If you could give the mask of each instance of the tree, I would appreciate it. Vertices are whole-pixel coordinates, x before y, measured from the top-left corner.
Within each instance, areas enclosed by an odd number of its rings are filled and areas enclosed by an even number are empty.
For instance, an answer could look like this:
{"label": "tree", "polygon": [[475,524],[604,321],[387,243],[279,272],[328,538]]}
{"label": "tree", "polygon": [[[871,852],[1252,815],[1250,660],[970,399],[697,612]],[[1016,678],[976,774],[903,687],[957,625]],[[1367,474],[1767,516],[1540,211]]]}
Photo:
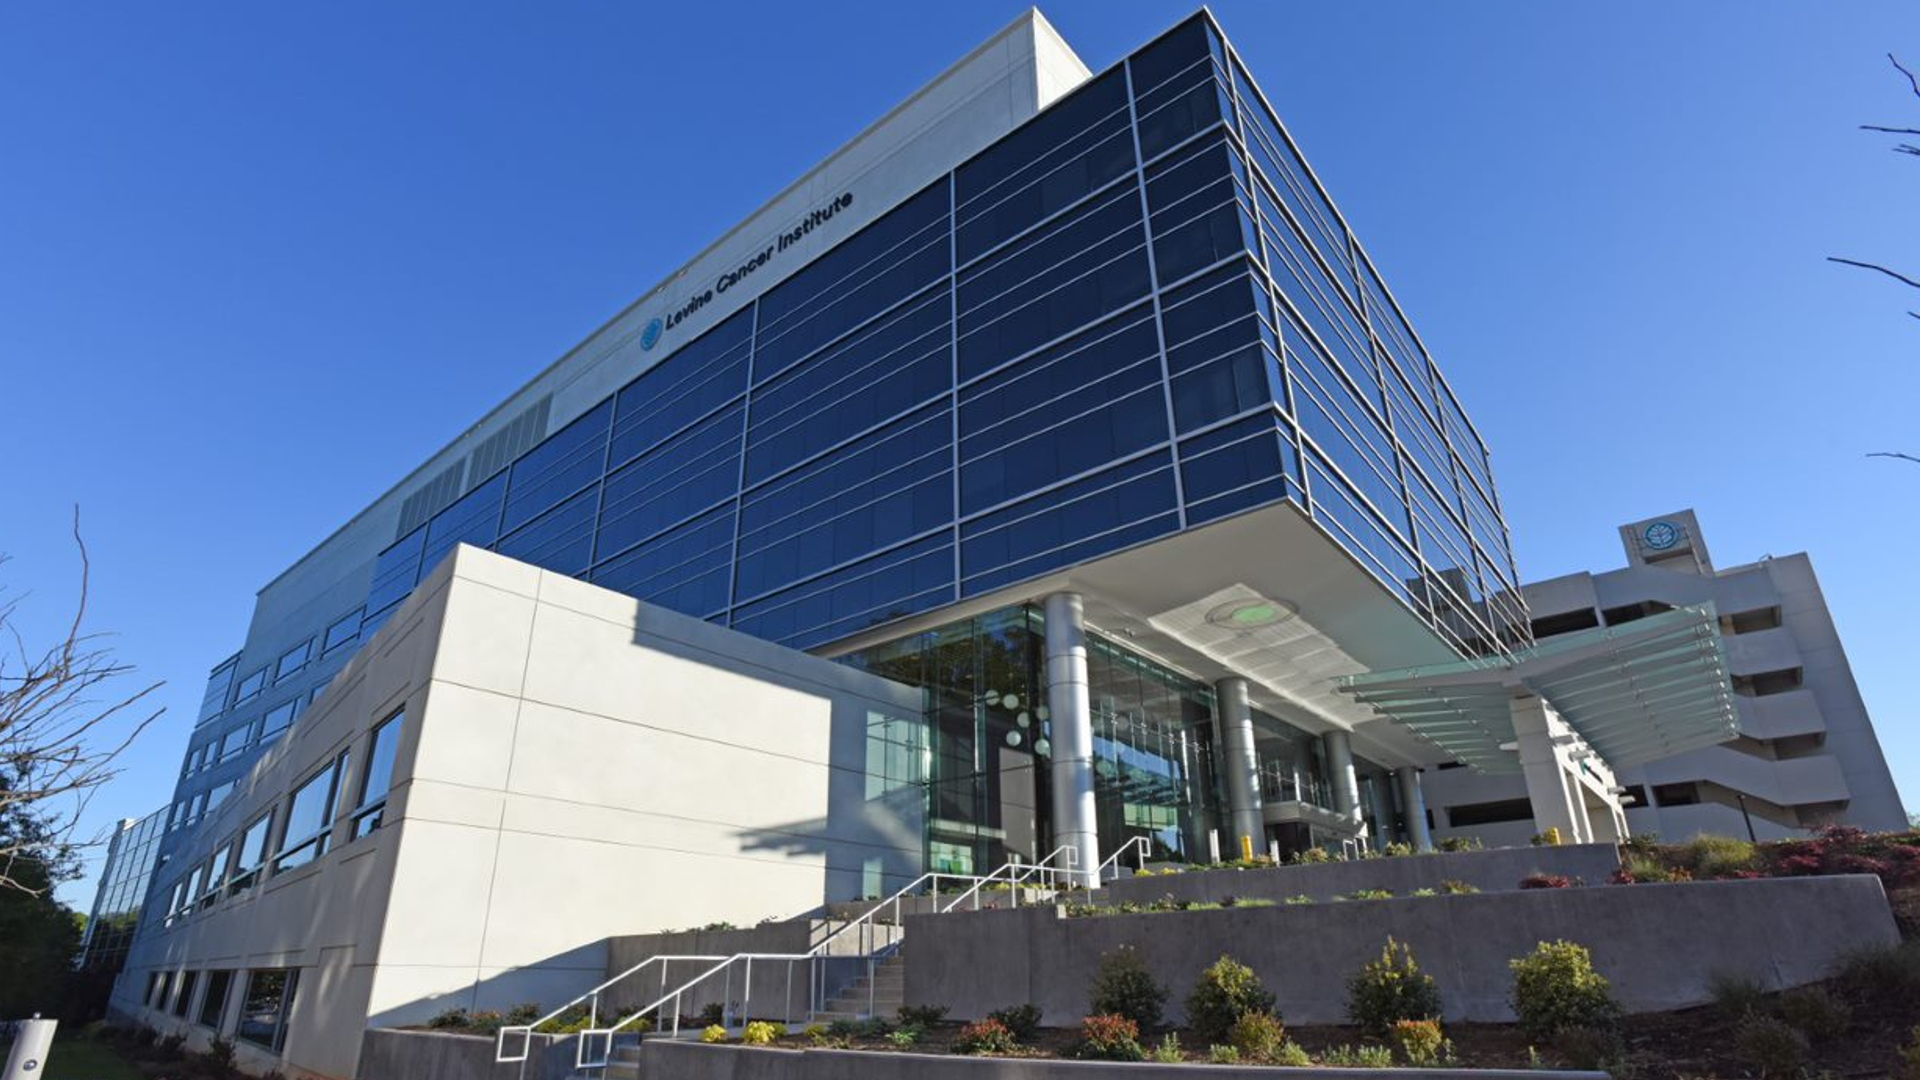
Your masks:
{"label": "tree", "polygon": [[[76,507],[72,532],[81,560],[78,600],[61,639],[42,651],[30,647],[15,620],[20,598],[0,596],[0,893],[12,891],[41,896],[77,873],[72,833],[92,794],[118,774],[115,764],[121,754],[164,710],[155,709],[138,719],[160,682],[126,694],[120,689],[133,667],[118,662],[100,634],[85,630],[90,565]],[[116,729],[133,717],[130,729],[118,735]]]}

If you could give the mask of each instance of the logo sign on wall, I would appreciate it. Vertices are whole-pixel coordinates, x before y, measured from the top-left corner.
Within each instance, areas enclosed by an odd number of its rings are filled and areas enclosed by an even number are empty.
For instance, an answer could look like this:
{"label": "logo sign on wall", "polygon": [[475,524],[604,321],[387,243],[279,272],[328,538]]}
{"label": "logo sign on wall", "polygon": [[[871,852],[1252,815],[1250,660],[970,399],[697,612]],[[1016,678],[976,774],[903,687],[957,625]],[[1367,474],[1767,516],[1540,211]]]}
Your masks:
{"label": "logo sign on wall", "polygon": [[643,351],[649,351],[657,345],[664,331],[664,324],[662,318],[656,317],[647,323],[642,332],[640,342]]}
{"label": "logo sign on wall", "polygon": [[1643,540],[1649,549],[1660,551],[1672,548],[1679,542],[1681,534],[1678,527],[1668,521],[1657,521],[1647,525],[1643,531]]}

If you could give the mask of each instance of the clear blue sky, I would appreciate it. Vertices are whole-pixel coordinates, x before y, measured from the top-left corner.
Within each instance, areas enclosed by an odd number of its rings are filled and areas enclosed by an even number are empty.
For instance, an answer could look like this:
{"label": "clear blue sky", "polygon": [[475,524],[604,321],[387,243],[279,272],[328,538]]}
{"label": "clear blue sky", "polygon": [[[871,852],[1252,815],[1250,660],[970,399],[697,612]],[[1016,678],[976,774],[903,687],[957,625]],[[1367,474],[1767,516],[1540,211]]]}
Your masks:
{"label": "clear blue sky", "polygon": [[[95,827],[167,800],[208,667],[241,642],[255,590],[492,405],[780,188],[1017,14],[1018,4],[96,4],[0,2],[0,525],[6,584],[28,591],[27,629],[49,633],[74,583],[68,507],[82,503],[95,564],[93,622],[164,689],[170,711],[88,812]],[[1811,550],[1906,800],[1920,806],[1920,664],[1914,663],[1920,466],[1863,458],[1870,449],[1920,450],[1920,294],[1822,261],[1833,253],[1920,266],[1919,165],[1854,125],[1920,119],[1883,55],[1891,48],[1920,63],[1920,4],[1881,3],[1221,3],[1215,8],[1488,436],[1525,577],[1620,565],[1616,523],[1696,506],[1719,562]],[[1043,8],[1094,69],[1102,68],[1191,9],[1097,0]],[[90,883],[63,894],[85,906]]]}

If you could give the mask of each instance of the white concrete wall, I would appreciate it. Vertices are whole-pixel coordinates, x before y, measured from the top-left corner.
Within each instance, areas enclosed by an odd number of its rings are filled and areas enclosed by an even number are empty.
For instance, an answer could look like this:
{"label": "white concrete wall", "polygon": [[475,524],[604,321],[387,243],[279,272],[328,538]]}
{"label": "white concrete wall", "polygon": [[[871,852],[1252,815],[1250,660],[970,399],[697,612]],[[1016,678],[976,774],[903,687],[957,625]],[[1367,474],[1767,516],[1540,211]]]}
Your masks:
{"label": "white concrete wall", "polygon": [[908,790],[868,800],[864,758],[870,716],[919,717],[921,692],[671,612],[465,545],[436,570],[250,778],[176,869],[225,839],[348,746],[356,762],[344,804],[355,805],[368,731],[402,706],[406,716],[383,828],[355,842],[342,807],[328,855],[151,934],[138,941],[114,1004],[123,1013],[203,1042],[213,1032],[150,1011],[138,1001],[151,970],[297,966],[303,970],[283,1062],[243,1049],[246,1062],[299,1075],[351,1077],[364,1026],[419,1022],[445,1007],[502,1008],[530,1000],[554,1006],[604,978],[606,937],[726,920],[748,924],[858,895],[870,864],[901,883],[920,872],[924,809]]}

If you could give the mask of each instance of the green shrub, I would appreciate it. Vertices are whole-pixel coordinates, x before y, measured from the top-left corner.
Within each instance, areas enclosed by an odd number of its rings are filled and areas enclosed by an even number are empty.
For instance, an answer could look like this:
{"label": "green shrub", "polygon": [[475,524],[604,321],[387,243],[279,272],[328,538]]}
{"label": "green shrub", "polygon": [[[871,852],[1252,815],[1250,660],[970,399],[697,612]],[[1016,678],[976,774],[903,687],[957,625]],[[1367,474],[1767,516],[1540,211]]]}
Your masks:
{"label": "green shrub", "polygon": [[1311,1057],[1299,1044],[1290,1040],[1285,1040],[1276,1053],[1271,1064],[1288,1067],[1306,1067],[1312,1065]]}
{"label": "green shrub", "polygon": [[505,1019],[502,1013],[492,1010],[481,1010],[470,1015],[469,1022],[469,1029],[490,1035],[496,1033],[505,1023]]}
{"label": "green shrub", "polygon": [[1117,1014],[1087,1016],[1083,1023],[1082,1037],[1074,1052],[1074,1056],[1089,1060],[1136,1062],[1144,1060],[1146,1055],[1138,1040],[1141,1028],[1132,1018]]}
{"label": "green shrub", "polygon": [[1916,1025],[1912,1031],[1909,1043],[1899,1051],[1903,1062],[1903,1080],[1920,1080],[1920,1025]]}
{"label": "green shrub", "polygon": [[1575,942],[1540,942],[1532,954],[1508,962],[1514,974],[1511,1003],[1523,1028],[1533,1037],[1549,1037],[1571,1026],[1610,1028],[1618,1012],[1608,980],[1593,969],[1589,950]]}
{"label": "green shrub", "polygon": [[1780,1018],[1807,1036],[1810,1041],[1817,1043],[1838,1039],[1846,1033],[1852,1018],[1851,1009],[1845,1002],[1824,988],[1816,986],[1806,986],[1788,992],[1780,997],[1778,1007]]}
{"label": "green shrub", "polygon": [[904,1026],[930,1027],[941,1022],[949,1012],[949,1007],[925,1005],[921,1006],[903,1005],[897,1011],[898,1022]]}
{"label": "green shrub", "polygon": [[1478,887],[1455,879],[1445,879],[1440,884],[1439,888],[1442,893],[1450,895],[1461,895],[1476,894],[1481,891]]}
{"label": "green shrub", "polygon": [[1446,852],[1478,851],[1483,849],[1484,845],[1478,837],[1466,836],[1447,837],[1439,842],[1439,849]]}
{"label": "green shrub", "polygon": [[1385,1035],[1396,1021],[1437,1019],[1441,1014],[1441,1000],[1437,985],[1431,976],[1420,970],[1408,948],[1389,937],[1378,960],[1367,963],[1348,983],[1348,1015],[1352,1021],[1370,1034]]}
{"label": "green shrub", "polygon": [[1414,1067],[1434,1067],[1450,1057],[1450,1044],[1444,1035],[1438,1019],[1402,1019],[1394,1022],[1390,1034],[1393,1043],[1400,1051],[1407,1064]]}
{"label": "green shrub", "polygon": [[1392,1052],[1386,1046],[1370,1045],[1351,1046],[1341,1045],[1330,1048],[1323,1053],[1324,1064],[1337,1067],[1388,1068],[1393,1066]]}
{"label": "green shrub", "polygon": [[1434,888],[1422,888],[1414,889],[1409,895],[1412,897],[1431,897],[1439,895]]}
{"label": "green shrub", "polygon": [[1238,1064],[1240,1060],[1239,1052],[1232,1045],[1217,1044],[1209,1046],[1208,1057],[1209,1064]]}
{"label": "green shrub", "polygon": [[1018,1041],[1027,1042],[1034,1038],[1039,1029],[1042,1016],[1042,1009],[1031,1002],[990,1012],[988,1018],[999,1022],[1009,1030]]}
{"label": "green shrub", "polygon": [[207,1062],[220,1072],[230,1072],[233,1068],[235,1057],[235,1044],[231,1041],[216,1036],[211,1039],[204,1055]]}
{"label": "green shrub", "polygon": [[434,1029],[463,1028],[469,1026],[470,1020],[468,1012],[465,1008],[455,1007],[443,1011],[431,1017],[427,1022],[427,1027]]}
{"label": "green shrub", "polygon": [[697,1014],[698,1021],[704,1026],[724,1025],[725,1015],[725,1005],[720,1002],[710,1002],[703,1006]]}
{"label": "green shrub", "polygon": [[1124,945],[1102,956],[1093,981],[1090,996],[1091,1007],[1096,1015],[1119,1015],[1132,1020],[1140,1030],[1150,1031],[1159,1027],[1168,991],[1154,980],[1144,961],[1132,946]]}
{"label": "green shrub", "polygon": [[1150,1059],[1157,1063],[1166,1063],[1175,1064],[1185,1062],[1185,1056],[1178,1035],[1174,1033],[1167,1033],[1150,1054]]}
{"label": "green shrub", "polygon": [[1615,1030],[1583,1026],[1572,1026],[1562,1029],[1554,1038],[1554,1045],[1568,1066],[1576,1069],[1609,1071],[1618,1076],[1622,1075],[1621,1063],[1625,1061],[1626,1051],[1624,1042]]}
{"label": "green shrub", "polygon": [[522,1026],[529,1025],[541,1017],[544,1011],[541,1005],[536,1002],[527,1002],[515,1006],[507,1011],[504,1018],[507,1025],[514,1026]]}
{"label": "green shrub", "polygon": [[1687,843],[1682,850],[1682,858],[1697,877],[1725,877],[1740,871],[1756,869],[1756,846],[1749,841],[1723,836],[1702,835]]}
{"label": "green shrub", "polygon": [[1382,847],[1382,854],[1388,857],[1404,857],[1414,855],[1414,849],[1412,845],[1404,842],[1390,842]]}
{"label": "green shrub", "polygon": [[702,1031],[701,1038],[702,1043],[714,1044],[726,1042],[728,1038],[728,1032],[724,1026],[717,1024],[707,1025]]}
{"label": "green shrub", "polygon": [[1654,854],[1659,844],[1658,834],[1655,832],[1635,833],[1623,842],[1620,846],[1630,852],[1646,855]]}
{"label": "green shrub", "polygon": [[1920,940],[1912,940],[1897,946],[1857,950],[1844,957],[1836,967],[1835,977],[1848,992],[1873,1001],[1902,1002],[1920,996]]}
{"label": "green shrub", "polygon": [[1313,897],[1305,894],[1298,894],[1285,899],[1284,903],[1288,905],[1309,905],[1316,902]]}
{"label": "green shrub", "polygon": [[1750,976],[1736,973],[1720,972],[1711,976],[1708,987],[1715,1009],[1729,1020],[1737,1020],[1752,1012],[1763,1011],[1766,990],[1758,980]]}
{"label": "green shrub", "polygon": [[1798,1077],[1807,1064],[1809,1048],[1806,1036],[1784,1021],[1764,1015],[1749,1014],[1736,1027],[1733,1039],[1734,1050],[1737,1057],[1755,1069],[1764,1078]]}
{"label": "green shrub", "polygon": [[1224,955],[1203,971],[1186,1002],[1189,1029],[1195,1037],[1211,1043],[1225,1039],[1236,1021],[1250,1012],[1266,1013],[1273,1011],[1275,996],[1265,990],[1258,976],[1249,968]]}
{"label": "green shrub", "polygon": [[1231,1026],[1228,1033],[1228,1041],[1240,1054],[1242,1059],[1258,1063],[1268,1063],[1273,1060],[1286,1040],[1284,1025],[1277,1016],[1265,1011],[1248,1011],[1239,1016]]}
{"label": "green shrub", "polygon": [[1008,1053],[1017,1049],[1017,1042],[1005,1025],[995,1020],[987,1019],[965,1025],[950,1046],[953,1053],[971,1055],[984,1055]]}
{"label": "green shrub", "polygon": [[1289,861],[1295,864],[1320,864],[1332,862],[1334,857],[1325,847],[1310,847],[1294,854]]}
{"label": "green shrub", "polygon": [[1393,898],[1393,894],[1390,890],[1377,888],[1369,888],[1354,891],[1342,898],[1350,900],[1372,900]]}
{"label": "green shrub", "polygon": [[907,1025],[893,1032],[887,1037],[889,1042],[897,1048],[908,1049],[918,1044],[923,1037],[924,1029],[916,1025]]}
{"label": "green shrub", "polygon": [[1660,883],[1675,880],[1675,871],[1664,862],[1652,855],[1630,854],[1622,862],[1622,872],[1636,883]]}
{"label": "green shrub", "polygon": [[808,1025],[802,1031],[803,1036],[816,1045],[823,1045],[831,1036],[831,1029],[826,1025],[815,1022]]}
{"label": "green shrub", "polygon": [[743,1044],[751,1046],[764,1046],[772,1044],[784,1031],[780,1025],[765,1021],[750,1021],[745,1025],[741,1039]]}

